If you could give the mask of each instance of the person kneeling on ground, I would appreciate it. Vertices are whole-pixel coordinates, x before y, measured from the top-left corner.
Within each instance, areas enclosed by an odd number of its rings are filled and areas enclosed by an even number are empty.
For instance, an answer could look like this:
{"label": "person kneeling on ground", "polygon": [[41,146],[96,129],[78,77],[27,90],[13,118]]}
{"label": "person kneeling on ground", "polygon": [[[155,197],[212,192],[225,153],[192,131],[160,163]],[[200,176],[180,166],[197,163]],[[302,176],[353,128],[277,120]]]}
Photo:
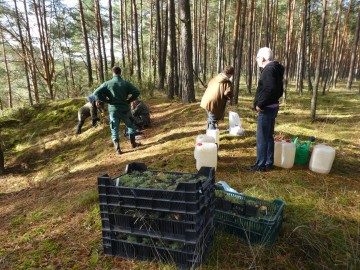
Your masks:
{"label": "person kneeling on ground", "polygon": [[[132,120],[134,123],[136,127],[135,135],[141,135],[142,131],[141,130],[150,125],[150,113],[148,107],[141,101],[137,99],[131,103],[131,108]],[[130,138],[126,127],[124,130],[124,136],[128,138]]]}
{"label": "person kneeling on ground", "polygon": [[76,130],[76,135],[77,135],[81,134],[81,129],[86,119],[91,116],[92,120],[92,126],[95,127],[100,119],[98,117],[98,111],[99,113],[103,112],[104,108],[104,103],[100,101],[96,104],[97,98],[93,95],[91,95],[86,98],[87,102],[87,103],[78,110],[78,124]]}
{"label": "person kneeling on ground", "polygon": [[132,118],[133,118],[135,124],[138,128],[139,129],[144,129],[144,128],[149,126],[150,124],[150,113],[148,107],[141,101],[137,99],[136,100],[132,102],[131,107]]}

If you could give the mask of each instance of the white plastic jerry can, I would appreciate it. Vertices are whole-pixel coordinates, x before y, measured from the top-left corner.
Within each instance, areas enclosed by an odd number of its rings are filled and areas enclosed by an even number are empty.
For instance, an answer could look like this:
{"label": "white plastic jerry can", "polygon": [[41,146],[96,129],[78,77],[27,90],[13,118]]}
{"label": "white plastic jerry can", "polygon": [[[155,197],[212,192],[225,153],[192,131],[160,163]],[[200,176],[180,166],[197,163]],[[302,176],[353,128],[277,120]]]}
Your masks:
{"label": "white plastic jerry can", "polygon": [[215,142],[219,148],[219,129],[211,130],[212,129],[207,129],[206,134],[207,135],[213,137],[215,140]]}
{"label": "white plastic jerry can", "polygon": [[310,160],[309,165],[309,169],[312,171],[319,173],[325,174],[329,173],[332,167],[335,156],[335,149],[329,146],[323,145],[319,144],[321,145],[318,145],[314,146],[312,154]]}
{"label": "white plastic jerry can", "polygon": [[196,167],[198,171],[202,167],[214,167],[216,171],[217,163],[217,145],[214,143],[206,142],[202,142],[204,143],[197,143],[195,147],[194,155],[196,160]]}
{"label": "white plastic jerry can", "polygon": [[296,146],[293,142],[281,141],[276,141],[274,147],[274,165],[279,167],[286,168],[288,169],[293,167],[295,159]]}
{"label": "white plastic jerry can", "polygon": [[[205,135],[199,135],[196,137],[195,148],[198,143],[208,142],[211,143],[215,143],[215,139],[211,136]],[[194,157],[196,160],[196,152],[194,149]]]}

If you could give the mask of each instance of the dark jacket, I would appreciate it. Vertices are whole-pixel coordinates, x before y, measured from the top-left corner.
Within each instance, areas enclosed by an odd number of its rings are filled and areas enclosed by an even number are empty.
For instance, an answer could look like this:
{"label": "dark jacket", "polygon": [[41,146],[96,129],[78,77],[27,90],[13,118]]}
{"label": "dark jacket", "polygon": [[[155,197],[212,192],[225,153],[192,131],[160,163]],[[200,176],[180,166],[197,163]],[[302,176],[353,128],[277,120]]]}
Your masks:
{"label": "dark jacket", "polygon": [[108,102],[108,108],[109,112],[119,112],[124,113],[130,111],[130,103],[134,100],[140,95],[140,91],[134,86],[129,82],[122,79],[119,75],[115,75],[112,79],[104,83],[98,88],[94,91],[93,95],[100,100],[104,102]]}
{"label": "dark jacket", "polygon": [[221,74],[219,74],[210,80],[210,81],[201,101],[200,106],[206,110],[211,112],[215,115],[216,119],[220,120],[224,118],[225,109],[227,101],[231,99],[233,96],[232,84],[230,80],[226,77]]}
{"label": "dark jacket", "polygon": [[268,105],[279,103],[279,99],[283,93],[283,83],[284,67],[276,61],[272,61],[265,66],[260,75],[254,101],[254,110],[257,105],[260,109],[264,109]]}
{"label": "dark jacket", "polygon": [[136,125],[141,127],[143,126],[145,127],[150,125],[150,113],[148,108],[143,102],[139,101],[139,102],[134,109],[131,110],[134,121]]}

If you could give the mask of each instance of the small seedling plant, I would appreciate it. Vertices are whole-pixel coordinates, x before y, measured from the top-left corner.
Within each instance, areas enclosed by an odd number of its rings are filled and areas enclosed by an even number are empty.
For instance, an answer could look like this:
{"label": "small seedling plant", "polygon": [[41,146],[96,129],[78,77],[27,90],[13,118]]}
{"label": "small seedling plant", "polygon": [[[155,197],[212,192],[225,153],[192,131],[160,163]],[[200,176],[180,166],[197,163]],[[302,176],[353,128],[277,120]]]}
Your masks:
{"label": "small seedling plant", "polygon": [[199,176],[192,174],[178,174],[163,172],[143,171],[145,172],[138,171],[134,171],[123,175],[116,179],[116,184],[127,187],[138,188],[150,188],[168,190],[175,190],[179,183],[200,181],[204,182],[208,179],[204,176]]}

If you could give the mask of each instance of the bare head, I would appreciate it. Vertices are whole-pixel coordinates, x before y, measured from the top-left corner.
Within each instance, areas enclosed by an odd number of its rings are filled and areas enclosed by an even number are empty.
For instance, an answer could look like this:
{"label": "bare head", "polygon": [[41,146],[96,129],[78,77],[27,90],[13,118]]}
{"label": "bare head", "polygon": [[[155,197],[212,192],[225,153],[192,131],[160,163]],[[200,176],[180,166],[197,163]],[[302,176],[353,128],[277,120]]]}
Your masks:
{"label": "bare head", "polygon": [[116,66],[112,68],[112,71],[113,75],[121,75],[121,68]]}
{"label": "bare head", "polygon": [[273,61],[273,53],[271,49],[267,47],[262,47],[264,48],[260,48],[257,54],[256,60],[259,67],[264,67],[268,62]]}

